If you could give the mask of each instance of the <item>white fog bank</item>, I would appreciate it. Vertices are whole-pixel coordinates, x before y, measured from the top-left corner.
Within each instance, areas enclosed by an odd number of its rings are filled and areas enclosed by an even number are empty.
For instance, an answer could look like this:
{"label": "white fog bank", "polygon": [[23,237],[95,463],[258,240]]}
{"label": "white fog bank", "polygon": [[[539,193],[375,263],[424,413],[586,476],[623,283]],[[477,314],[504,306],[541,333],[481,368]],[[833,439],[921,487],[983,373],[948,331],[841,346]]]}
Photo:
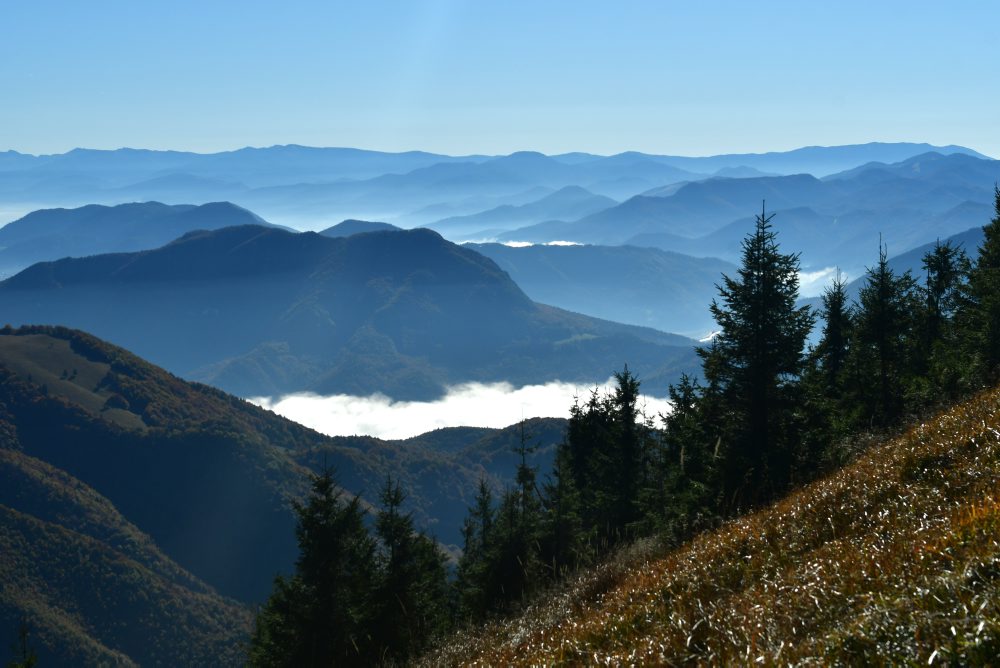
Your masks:
{"label": "white fog bank", "polygon": [[[467,383],[451,387],[443,398],[430,402],[396,401],[379,394],[364,397],[345,395],[322,396],[309,393],[293,394],[276,398],[264,397],[248,398],[251,402],[326,435],[368,435],[386,439],[403,439],[444,427],[468,426],[502,428],[516,423],[523,418],[542,417],[568,417],[575,396],[582,402],[587,399],[593,386],[559,382],[515,388],[510,383]],[[665,399],[643,395],[640,402],[648,416],[668,412],[669,402]],[[602,391],[609,391],[613,386],[613,378],[604,384]]]}

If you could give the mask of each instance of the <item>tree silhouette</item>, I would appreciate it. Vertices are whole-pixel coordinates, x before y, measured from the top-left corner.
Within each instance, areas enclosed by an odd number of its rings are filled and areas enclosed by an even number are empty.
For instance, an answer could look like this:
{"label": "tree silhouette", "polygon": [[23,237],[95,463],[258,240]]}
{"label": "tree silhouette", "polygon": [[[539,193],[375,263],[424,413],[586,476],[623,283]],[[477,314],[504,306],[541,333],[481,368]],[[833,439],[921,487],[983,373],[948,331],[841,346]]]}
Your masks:
{"label": "tree silhouette", "polygon": [[796,385],[803,366],[803,348],[815,318],[808,307],[797,307],[799,255],[781,253],[771,223],[773,216],[763,211],[756,218],[754,230],[743,240],[741,265],[735,277],[723,276],[718,299],[711,302],[710,309],[721,330],[710,347],[699,349],[706,380],[723,406],[717,435],[721,439],[726,503],[732,510],[765,501],[786,487],[797,440],[792,417],[799,400]]}

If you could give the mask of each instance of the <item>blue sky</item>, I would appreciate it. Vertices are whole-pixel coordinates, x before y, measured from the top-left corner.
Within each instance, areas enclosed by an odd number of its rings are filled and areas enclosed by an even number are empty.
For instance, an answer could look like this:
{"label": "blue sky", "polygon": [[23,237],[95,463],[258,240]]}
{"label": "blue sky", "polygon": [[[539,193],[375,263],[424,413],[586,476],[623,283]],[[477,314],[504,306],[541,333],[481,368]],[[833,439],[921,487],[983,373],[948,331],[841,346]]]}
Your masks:
{"label": "blue sky", "polygon": [[607,154],[626,150],[689,155],[790,149],[798,146],[905,140],[962,144],[1000,158],[1000,52],[995,37],[1000,8],[996,1],[686,2],[404,1],[324,2],[45,0],[0,2],[0,148],[32,153],[61,152],[77,146],[99,148],[136,147],[209,151],[287,143],[397,150],[419,149],[449,153],[506,153],[527,148],[552,153],[576,150]]}

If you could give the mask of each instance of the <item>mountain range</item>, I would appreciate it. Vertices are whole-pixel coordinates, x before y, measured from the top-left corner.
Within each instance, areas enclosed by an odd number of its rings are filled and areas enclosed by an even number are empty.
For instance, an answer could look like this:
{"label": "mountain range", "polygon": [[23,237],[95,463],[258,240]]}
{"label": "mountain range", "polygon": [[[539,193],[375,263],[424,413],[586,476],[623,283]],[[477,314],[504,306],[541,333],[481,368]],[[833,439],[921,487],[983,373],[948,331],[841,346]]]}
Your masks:
{"label": "mountain range", "polygon": [[578,186],[566,186],[537,200],[518,206],[506,204],[474,214],[446,218],[426,226],[451,239],[461,240],[466,237],[488,237],[512,229],[549,220],[579,218],[615,206],[618,202],[608,197],[594,194]]}
{"label": "mountain range", "polygon": [[79,257],[105,253],[135,251],[159,247],[191,231],[216,229],[236,225],[271,225],[257,215],[228,202],[217,202],[200,205],[167,205],[156,202],[124,204],[112,207],[93,204],[74,209],[46,209],[35,211],[0,228],[0,276],[13,274],[37,262],[65,257]]}
{"label": "mountain range", "polygon": [[[9,151],[0,154],[0,206],[27,211],[43,207],[155,200],[176,204],[228,200],[251,209],[273,222],[305,229],[322,229],[332,220],[363,218],[385,220],[405,226],[430,223],[450,215],[472,214],[502,204],[522,204],[564,186],[579,186],[599,195],[621,200],[668,184],[720,176],[810,173],[823,176],[871,162],[894,163],[928,151],[984,157],[965,147],[905,143],[809,148],[769,154],[738,154],[703,157],[662,156],[631,152],[608,156],[577,153],[548,156],[527,151],[504,156],[450,156],[421,152],[387,153],[347,148],[316,148],[291,145],[244,149],[212,154],[131,149],[105,150],[75,149],[65,154],[34,156]],[[449,207],[453,213],[434,216]]]}
{"label": "mountain range", "polygon": [[574,221],[547,221],[498,235],[498,240],[543,243],[556,240],[609,245],[630,244],[657,247],[697,256],[715,256],[732,262],[738,258],[742,241],[763,201],[769,213],[776,212],[774,226],[784,247],[801,252],[805,269],[839,266],[855,274],[881,239],[900,252],[984,223],[992,200],[992,186],[1000,177],[1000,162],[959,153],[948,155],[928,152],[890,165],[874,163],[821,179],[806,174],[770,177],[716,178],[681,184],[628,199],[621,204]]}
{"label": "mountain range", "polygon": [[243,396],[273,395],[304,391],[366,395],[378,392],[397,399],[428,399],[440,396],[448,385],[471,381],[537,384],[555,380],[586,383],[601,382],[626,363],[656,388],[697,367],[691,340],[649,329],[604,321],[533,302],[491,259],[446,241],[430,230],[379,232],[336,238],[256,226],[242,226],[190,233],[159,249],[39,263],[0,284],[0,309],[11,324],[57,323],[90,331],[126,347],[184,377],[197,379]]}

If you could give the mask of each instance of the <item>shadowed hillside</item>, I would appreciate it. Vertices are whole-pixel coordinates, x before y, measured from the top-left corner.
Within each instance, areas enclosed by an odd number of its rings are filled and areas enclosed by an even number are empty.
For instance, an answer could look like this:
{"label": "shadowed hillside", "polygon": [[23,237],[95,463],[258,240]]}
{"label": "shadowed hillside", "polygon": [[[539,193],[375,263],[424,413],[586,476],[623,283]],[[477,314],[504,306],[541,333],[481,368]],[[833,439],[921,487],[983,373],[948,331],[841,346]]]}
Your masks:
{"label": "shadowed hillside", "polygon": [[[518,429],[443,429],[396,443],[363,436],[329,438],[215,389],[181,380],[123,350],[81,332],[60,328],[0,329],[0,455],[6,457],[0,481],[0,504],[8,508],[10,526],[38,521],[90,536],[150,570],[156,578],[169,577],[198,592],[215,590],[247,602],[258,601],[269,588],[273,574],[288,570],[294,558],[294,522],[288,501],[303,496],[312,472],[333,465],[344,489],[370,500],[391,473],[408,491],[415,522],[449,546],[459,542],[461,521],[481,477],[498,490],[512,478],[516,463],[512,452]],[[539,449],[532,461],[548,467],[554,444],[561,440],[566,421],[556,419],[528,420],[526,429]],[[39,540],[15,551],[23,555],[43,548],[45,540]],[[27,483],[50,491],[29,493]],[[73,511],[67,506],[84,503],[84,510]],[[69,597],[92,595],[83,589]]]}

